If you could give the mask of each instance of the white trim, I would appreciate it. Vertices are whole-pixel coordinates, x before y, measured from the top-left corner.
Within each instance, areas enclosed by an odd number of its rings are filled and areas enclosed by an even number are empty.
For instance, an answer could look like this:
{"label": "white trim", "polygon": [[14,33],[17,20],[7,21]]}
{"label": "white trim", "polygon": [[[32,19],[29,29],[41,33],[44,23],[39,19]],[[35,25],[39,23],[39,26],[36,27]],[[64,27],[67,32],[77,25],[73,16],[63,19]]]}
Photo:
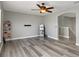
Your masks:
{"label": "white trim", "polygon": [[57,40],[59,39],[54,37],[48,36],[49,38]]}
{"label": "white trim", "polygon": [[65,38],[69,38],[69,36],[58,35]]}
{"label": "white trim", "polygon": [[15,40],[23,39],[27,38],[38,37],[40,35],[34,35],[36,36],[31,36],[23,37],[19,37],[10,39],[6,39],[6,41]]}
{"label": "white trim", "polygon": [[79,43],[76,43],[77,46],[79,46]]}
{"label": "white trim", "polygon": [[0,54],[3,46],[3,43],[1,42],[0,41],[1,46],[0,44]]}

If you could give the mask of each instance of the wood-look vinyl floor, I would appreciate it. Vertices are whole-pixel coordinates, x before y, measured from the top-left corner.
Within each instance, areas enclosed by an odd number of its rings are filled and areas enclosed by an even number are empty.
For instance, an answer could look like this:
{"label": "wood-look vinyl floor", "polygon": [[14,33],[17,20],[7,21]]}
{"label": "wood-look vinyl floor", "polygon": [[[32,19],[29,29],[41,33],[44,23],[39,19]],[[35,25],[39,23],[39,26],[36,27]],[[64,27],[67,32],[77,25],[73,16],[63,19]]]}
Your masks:
{"label": "wood-look vinyl floor", "polygon": [[29,38],[27,39],[15,40],[11,41],[7,41],[5,45],[4,45],[1,53],[1,57],[79,57],[79,47],[77,46],[72,45],[70,46],[63,43],[62,42],[47,38],[47,39],[42,40],[39,38]]}

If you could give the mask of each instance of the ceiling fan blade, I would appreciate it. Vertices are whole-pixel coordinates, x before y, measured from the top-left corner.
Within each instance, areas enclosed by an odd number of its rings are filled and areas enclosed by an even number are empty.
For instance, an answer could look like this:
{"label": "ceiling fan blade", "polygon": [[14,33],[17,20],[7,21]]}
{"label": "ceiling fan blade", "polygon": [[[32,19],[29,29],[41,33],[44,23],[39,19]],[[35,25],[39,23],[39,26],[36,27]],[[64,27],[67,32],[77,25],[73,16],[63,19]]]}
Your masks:
{"label": "ceiling fan blade", "polygon": [[52,11],[48,11],[46,12],[52,13]]}
{"label": "ceiling fan blade", "polygon": [[40,8],[42,7],[38,4],[36,5]]}
{"label": "ceiling fan blade", "polygon": [[54,7],[49,7],[46,9],[54,9]]}
{"label": "ceiling fan blade", "polygon": [[39,9],[32,9],[30,10],[37,11],[41,9]]}

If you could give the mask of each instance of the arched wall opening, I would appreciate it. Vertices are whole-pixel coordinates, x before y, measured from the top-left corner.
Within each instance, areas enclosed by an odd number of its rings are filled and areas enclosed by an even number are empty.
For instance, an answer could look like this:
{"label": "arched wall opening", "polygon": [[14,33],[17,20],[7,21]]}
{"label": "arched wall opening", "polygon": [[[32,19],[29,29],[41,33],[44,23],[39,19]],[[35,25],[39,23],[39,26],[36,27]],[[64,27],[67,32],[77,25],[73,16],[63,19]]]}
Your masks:
{"label": "arched wall opening", "polygon": [[59,16],[58,17],[58,39],[63,42],[70,45],[75,45],[76,43],[76,14],[74,13],[65,13]]}

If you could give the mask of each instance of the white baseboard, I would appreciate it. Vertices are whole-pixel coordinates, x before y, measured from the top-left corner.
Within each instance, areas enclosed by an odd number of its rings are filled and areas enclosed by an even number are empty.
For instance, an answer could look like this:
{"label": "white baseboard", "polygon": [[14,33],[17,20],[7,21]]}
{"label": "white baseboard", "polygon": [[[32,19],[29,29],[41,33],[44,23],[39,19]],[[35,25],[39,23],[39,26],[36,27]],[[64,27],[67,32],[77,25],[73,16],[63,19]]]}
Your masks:
{"label": "white baseboard", "polygon": [[48,36],[49,38],[57,40],[59,39],[54,37]]}
{"label": "white baseboard", "polygon": [[79,46],[79,43],[76,43],[77,46]]}
{"label": "white baseboard", "polygon": [[69,36],[65,36],[59,35],[60,37],[69,38]]}
{"label": "white baseboard", "polygon": [[36,36],[31,36],[23,37],[19,37],[10,39],[6,39],[6,41],[14,40],[23,39],[27,38],[38,37],[40,35],[34,35]]}

